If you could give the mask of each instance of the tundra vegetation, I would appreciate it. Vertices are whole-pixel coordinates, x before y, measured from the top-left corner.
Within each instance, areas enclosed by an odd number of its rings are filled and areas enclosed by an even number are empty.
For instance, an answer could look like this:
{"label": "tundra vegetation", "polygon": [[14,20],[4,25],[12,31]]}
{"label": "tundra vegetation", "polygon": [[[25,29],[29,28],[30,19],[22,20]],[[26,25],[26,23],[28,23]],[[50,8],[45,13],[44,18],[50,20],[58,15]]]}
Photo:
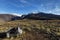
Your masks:
{"label": "tundra vegetation", "polygon": [[19,26],[23,31],[21,35],[18,34],[17,37],[5,38],[4,39],[0,38],[2,40],[60,40],[60,20],[32,20],[24,19],[22,20],[17,20],[8,22],[4,22],[6,23],[0,25],[0,32],[5,32],[10,29],[14,27],[15,27]]}

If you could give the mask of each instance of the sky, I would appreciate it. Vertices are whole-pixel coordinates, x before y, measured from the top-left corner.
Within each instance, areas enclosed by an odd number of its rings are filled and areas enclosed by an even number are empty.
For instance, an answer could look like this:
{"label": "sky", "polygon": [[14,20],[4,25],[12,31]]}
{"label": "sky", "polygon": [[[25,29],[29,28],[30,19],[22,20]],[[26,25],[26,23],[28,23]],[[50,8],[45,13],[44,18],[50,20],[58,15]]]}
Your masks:
{"label": "sky", "polygon": [[33,12],[33,13],[40,12],[51,13],[55,14],[59,14],[60,16],[60,0],[0,0],[0,14],[4,13],[11,14],[17,14],[15,15],[23,14],[27,14]]}

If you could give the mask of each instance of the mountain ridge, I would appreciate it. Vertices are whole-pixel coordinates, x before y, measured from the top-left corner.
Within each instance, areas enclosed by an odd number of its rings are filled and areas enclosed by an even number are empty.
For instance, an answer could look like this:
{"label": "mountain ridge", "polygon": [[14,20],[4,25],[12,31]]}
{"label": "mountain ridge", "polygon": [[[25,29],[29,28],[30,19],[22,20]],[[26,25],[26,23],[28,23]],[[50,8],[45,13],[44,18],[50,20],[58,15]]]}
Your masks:
{"label": "mountain ridge", "polygon": [[25,16],[24,19],[29,19],[40,20],[57,20],[55,19],[60,20],[60,15],[51,14],[47,13],[40,12],[38,13],[33,14],[35,13],[31,13]]}
{"label": "mountain ridge", "polygon": [[27,19],[40,20],[60,20],[60,15],[51,14],[42,12],[38,12],[40,13],[30,13],[26,15],[19,15],[21,16],[10,14],[0,14],[0,21],[9,21],[20,20]]}

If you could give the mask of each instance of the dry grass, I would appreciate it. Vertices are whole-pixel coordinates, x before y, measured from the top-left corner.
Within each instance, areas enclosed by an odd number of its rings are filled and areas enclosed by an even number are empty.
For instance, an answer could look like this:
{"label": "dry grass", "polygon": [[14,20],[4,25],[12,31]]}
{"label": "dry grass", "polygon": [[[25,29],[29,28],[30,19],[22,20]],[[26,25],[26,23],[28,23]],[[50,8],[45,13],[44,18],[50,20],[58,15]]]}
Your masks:
{"label": "dry grass", "polygon": [[[0,32],[3,32],[10,29],[10,28],[19,26],[20,27],[22,28],[23,32],[23,34],[19,36],[18,36],[15,38],[13,38],[13,37],[9,39],[10,38],[6,38],[2,40],[49,40],[47,37],[47,35],[43,33],[38,33],[42,30],[43,30],[49,33],[50,33],[52,29],[52,32],[54,29],[54,33],[57,35],[60,35],[60,20],[15,20],[17,21],[6,22],[5,24],[1,25],[0,26]],[[39,30],[39,31],[38,32],[38,30]],[[54,38],[54,40],[55,40],[55,39]]]}

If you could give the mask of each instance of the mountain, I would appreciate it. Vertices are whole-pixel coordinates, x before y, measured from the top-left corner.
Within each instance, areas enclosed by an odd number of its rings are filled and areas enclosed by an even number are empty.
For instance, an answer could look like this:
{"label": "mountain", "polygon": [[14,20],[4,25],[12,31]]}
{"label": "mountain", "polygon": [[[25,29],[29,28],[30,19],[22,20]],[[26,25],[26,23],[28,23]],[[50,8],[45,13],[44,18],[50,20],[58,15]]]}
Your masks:
{"label": "mountain", "polygon": [[40,12],[38,13],[31,13],[27,15],[25,15],[21,16],[25,18],[23,19],[29,19],[40,20],[54,20],[58,19],[56,20],[60,19],[60,15],[58,15],[47,13]]}
{"label": "mountain", "polygon": [[23,16],[19,15],[7,14],[0,14],[0,22],[12,21],[17,20],[27,19],[40,20],[60,20],[60,15],[58,15],[47,13],[40,12],[38,13],[30,13],[26,15],[21,15]]}
{"label": "mountain", "polygon": [[0,21],[7,21],[18,20],[22,18],[19,16],[14,15],[10,14],[0,14]]}

